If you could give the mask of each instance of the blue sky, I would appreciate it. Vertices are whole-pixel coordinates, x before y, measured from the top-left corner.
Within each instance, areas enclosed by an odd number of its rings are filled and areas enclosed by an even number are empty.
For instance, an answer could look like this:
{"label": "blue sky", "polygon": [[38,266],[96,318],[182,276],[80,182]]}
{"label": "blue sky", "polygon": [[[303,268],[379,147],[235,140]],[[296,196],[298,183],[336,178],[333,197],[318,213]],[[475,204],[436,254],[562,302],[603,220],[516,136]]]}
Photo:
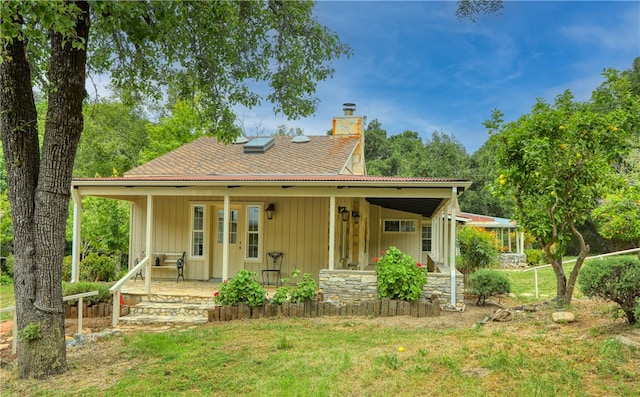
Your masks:
{"label": "blue sky", "polygon": [[332,116],[342,115],[342,104],[349,101],[357,104],[356,114],[366,116],[368,121],[378,119],[389,136],[408,130],[417,132],[427,141],[435,130],[454,135],[471,154],[484,144],[488,136],[482,124],[496,107],[505,113],[505,120],[512,120],[529,112],[537,97],[550,101],[569,88],[579,100],[587,100],[592,92],[603,80],[601,74],[604,68],[630,69],[634,58],[640,56],[640,1],[593,2],[506,1],[500,14],[480,16],[475,24],[455,18],[456,2],[416,1],[319,1],[316,7],[317,20],[336,33],[355,50],[353,56],[333,62],[336,72],[332,79],[320,83],[316,94],[320,101],[316,114],[308,119],[292,120],[274,116],[271,105],[266,103],[257,108],[241,111],[239,115],[247,135],[273,133],[277,125],[302,128],[307,135],[325,134],[331,127]]}

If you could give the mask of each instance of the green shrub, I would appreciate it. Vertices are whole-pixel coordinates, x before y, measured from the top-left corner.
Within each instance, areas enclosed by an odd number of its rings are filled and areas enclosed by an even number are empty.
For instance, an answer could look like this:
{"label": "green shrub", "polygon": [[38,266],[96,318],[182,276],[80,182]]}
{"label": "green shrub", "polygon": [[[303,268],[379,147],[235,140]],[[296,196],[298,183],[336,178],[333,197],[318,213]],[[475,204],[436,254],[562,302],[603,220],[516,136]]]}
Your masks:
{"label": "green shrub", "polygon": [[14,257],[11,253],[5,258],[5,260],[1,269],[0,267],[0,273],[1,273],[8,275],[12,280],[13,278]]}
{"label": "green shrub", "polygon": [[240,303],[244,303],[252,307],[260,306],[264,304],[266,300],[266,290],[257,282],[257,273],[248,271],[243,269],[232,278],[221,285],[219,291],[214,296],[214,301],[222,305],[236,305]]}
{"label": "green shrub", "polygon": [[67,282],[71,282],[72,264],[72,255],[68,255],[63,258],[62,273],[62,280]]}
{"label": "green shrub", "polygon": [[484,305],[488,297],[499,294],[509,293],[511,290],[509,281],[506,275],[495,270],[487,269],[481,269],[470,275],[469,279],[471,286],[471,291],[478,296],[478,305]]}
{"label": "green shrub", "polygon": [[[98,295],[83,298],[83,300],[87,305],[91,305],[102,302],[111,303],[113,295],[109,292],[110,284],[94,282],[83,282],[73,283],[63,282],[62,285],[63,296],[73,295],[86,292],[99,291]],[[71,302],[71,304],[76,304],[76,302]]]}
{"label": "green shrub", "polygon": [[526,256],[528,265],[534,267],[540,265],[544,257],[544,254],[542,250],[536,249],[525,249],[524,252]]}
{"label": "green shrub", "polygon": [[[302,280],[298,281],[295,289],[283,285],[283,286],[278,287],[273,295],[270,299],[269,302],[273,304],[280,305],[286,301],[289,300],[294,303],[302,303],[309,299],[315,298],[317,291],[317,286],[315,280],[312,279],[310,274],[305,273]],[[300,272],[299,268],[292,273],[292,277],[296,279]],[[281,280],[282,284],[285,284],[289,282],[288,277]]]}
{"label": "green shrub", "polygon": [[285,286],[282,286],[278,287],[273,295],[269,300],[270,303],[277,305],[281,305],[286,301],[287,301],[289,293],[289,287]]}
{"label": "green shrub", "polygon": [[114,281],[117,274],[118,264],[117,260],[109,256],[92,252],[83,258],[80,264],[80,278],[89,281]]}
{"label": "green shrub", "polygon": [[386,252],[382,251],[382,257],[374,259],[377,263],[376,269],[378,294],[380,298],[386,297],[391,299],[407,301],[415,301],[419,299],[427,282],[427,269],[408,255],[404,253],[400,250],[392,246]]}
{"label": "green shrub", "polygon": [[[315,298],[317,291],[317,287],[315,281],[309,273],[305,273],[302,280],[298,281],[295,289],[291,291],[291,302],[296,303],[302,303],[309,299]],[[294,277],[297,276],[297,271],[294,271]]]}
{"label": "green shrub", "polygon": [[462,258],[462,263],[458,265],[458,269],[464,274],[468,274],[472,273],[478,269],[487,268],[497,263],[498,257],[498,250],[495,244],[495,239],[493,234],[482,229],[470,226],[464,226],[458,233],[458,241],[460,250],[460,254]]}
{"label": "green shrub", "polygon": [[587,261],[579,273],[578,283],[583,294],[590,297],[598,297],[610,300],[617,303],[625,314],[630,324],[635,324],[638,318],[637,315],[638,309],[636,306],[638,297],[640,299],[640,259],[636,256],[620,256],[606,258],[600,261]]}
{"label": "green shrub", "polygon": [[4,286],[9,285],[13,282],[12,278],[7,274],[3,273],[0,273],[0,285]]}

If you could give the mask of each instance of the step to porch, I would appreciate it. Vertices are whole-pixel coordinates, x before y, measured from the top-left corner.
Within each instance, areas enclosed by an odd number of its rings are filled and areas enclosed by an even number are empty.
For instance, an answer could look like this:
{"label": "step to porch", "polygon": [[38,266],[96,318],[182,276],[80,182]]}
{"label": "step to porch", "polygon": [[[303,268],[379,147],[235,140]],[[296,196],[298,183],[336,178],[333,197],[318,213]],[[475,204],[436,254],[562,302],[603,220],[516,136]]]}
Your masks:
{"label": "step to porch", "polygon": [[148,325],[167,324],[196,325],[208,323],[208,318],[197,316],[181,316],[159,315],[137,314],[130,314],[120,318],[118,323],[125,325]]}
{"label": "step to porch", "polygon": [[129,313],[118,320],[122,324],[133,324],[137,325],[150,324],[203,324],[208,322],[208,311],[215,306],[212,302],[207,302],[203,303],[188,299],[184,301],[183,297],[175,297],[163,296],[162,301],[154,300],[152,295],[147,297],[141,297],[143,300],[136,304],[129,306]]}

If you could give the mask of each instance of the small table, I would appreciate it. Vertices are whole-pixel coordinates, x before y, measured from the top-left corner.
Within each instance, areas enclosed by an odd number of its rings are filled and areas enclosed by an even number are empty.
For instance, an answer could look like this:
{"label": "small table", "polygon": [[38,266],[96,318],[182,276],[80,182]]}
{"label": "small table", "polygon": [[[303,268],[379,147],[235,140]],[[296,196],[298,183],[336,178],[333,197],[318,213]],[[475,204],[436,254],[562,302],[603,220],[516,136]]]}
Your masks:
{"label": "small table", "polygon": [[283,253],[281,252],[267,252],[267,256],[272,260],[267,260],[267,268],[262,270],[262,278],[263,286],[265,283],[265,272],[267,276],[267,285],[270,285],[270,274],[273,273],[276,277],[275,285],[278,286],[280,281],[281,275],[281,269]]}

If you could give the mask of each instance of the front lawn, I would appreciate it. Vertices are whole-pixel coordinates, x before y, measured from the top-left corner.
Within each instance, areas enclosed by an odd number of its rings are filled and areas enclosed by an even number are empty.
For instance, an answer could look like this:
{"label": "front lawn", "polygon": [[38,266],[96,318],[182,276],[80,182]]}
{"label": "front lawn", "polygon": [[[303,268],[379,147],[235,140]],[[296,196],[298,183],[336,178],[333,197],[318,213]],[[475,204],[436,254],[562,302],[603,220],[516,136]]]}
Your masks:
{"label": "front lawn", "polygon": [[636,396],[640,379],[640,350],[626,346],[616,339],[616,335],[630,335],[634,331],[621,320],[615,320],[598,309],[604,305],[582,298],[574,303],[577,323],[559,325],[550,320],[552,308],[522,315],[507,323],[488,323],[480,327],[461,322],[457,325],[444,320],[462,318],[462,313],[446,312],[439,318],[415,318],[408,316],[389,318],[328,317],[318,318],[239,320],[226,323],[212,323],[189,330],[138,333],[115,337],[82,347],[68,349],[69,372],[44,381],[16,379],[16,370],[0,369],[3,381],[3,395],[66,396],[183,396],[204,395],[227,396],[511,396],[594,396],[598,395]]}

